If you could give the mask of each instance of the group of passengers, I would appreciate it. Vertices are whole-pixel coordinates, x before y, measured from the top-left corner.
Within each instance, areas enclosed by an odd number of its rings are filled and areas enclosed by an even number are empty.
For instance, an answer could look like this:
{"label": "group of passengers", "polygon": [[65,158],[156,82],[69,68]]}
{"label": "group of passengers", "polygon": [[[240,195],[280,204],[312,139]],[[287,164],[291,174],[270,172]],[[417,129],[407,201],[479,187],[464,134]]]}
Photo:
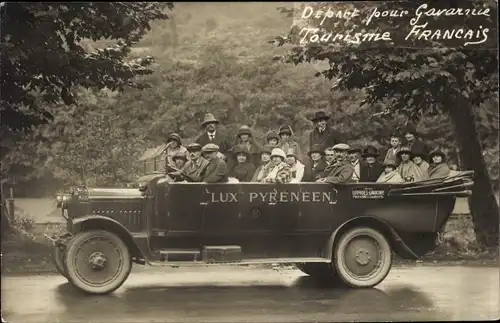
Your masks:
{"label": "group of passengers", "polygon": [[450,172],[444,151],[437,148],[429,152],[427,146],[418,138],[415,127],[409,125],[400,133],[394,132],[390,139],[390,145],[383,157],[375,147],[370,145],[363,148],[350,146],[344,143],[339,133],[327,125],[329,117],[321,110],[311,120],[316,126],[309,136],[309,148],[306,156],[303,155],[299,145],[293,138],[292,128],[288,125],[281,126],[278,131],[270,131],[266,137],[266,143],[262,148],[254,142],[251,130],[248,126],[242,126],[237,133],[237,143],[233,145],[217,130],[218,120],[210,113],[206,114],[202,125],[205,130],[194,142],[184,147],[180,136],[175,133],[168,135],[166,149],[166,164],[172,166],[167,168],[168,176],[174,178],[188,178],[192,181],[210,183],[235,182],[287,183],[310,182],[338,183],[361,182],[396,183],[415,182],[428,179],[446,177]]}

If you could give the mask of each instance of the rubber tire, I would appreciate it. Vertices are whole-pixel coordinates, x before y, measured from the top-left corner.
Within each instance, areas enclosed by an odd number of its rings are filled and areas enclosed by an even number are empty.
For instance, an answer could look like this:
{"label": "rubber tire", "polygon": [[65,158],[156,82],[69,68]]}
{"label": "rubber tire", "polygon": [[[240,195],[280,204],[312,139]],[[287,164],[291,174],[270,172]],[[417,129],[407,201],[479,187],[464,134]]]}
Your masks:
{"label": "rubber tire", "polygon": [[[132,259],[127,246],[121,238],[110,232],[102,230],[91,230],[78,233],[73,237],[71,242],[67,247],[65,251],[64,264],[64,268],[68,279],[71,284],[78,289],[86,293],[93,294],[106,294],[111,293],[121,286],[129,276],[132,266]],[[75,265],[73,261],[68,261],[68,259],[74,259],[75,254],[81,243],[92,237],[96,237],[97,236],[106,238],[110,241],[112,241],[122,254],[123,260],[121,271],[115,280],[108,284],[103,286],[91,286],[80,280],[75,273]]]}
{"label": "rubber tire", "polygon": [[[337,274],[347,286],[358,288],[368,288],[376,286],[384,280],[389,273],[392,266],[392,251],[390,245],[384,235],[374,229],[367,227],[358,227],[345,232],[334,246],[334,262]],[[348,270],[344,265],[343,261],[345,248],[352,238],[359,235],[366,235],[376,240],[379,244],[385,260],[382,265],[382,269],[380,273],[371,279],[367,280],[359,280],[349,274]]]}
{"label": "rubber tire", "polygon": [[67,278],[67,276],[64,267],[64,251],[61,251],[59,247],[55,246],[54,245],[52,253],[52,257],[54,265],[59,273],[64,277]]}

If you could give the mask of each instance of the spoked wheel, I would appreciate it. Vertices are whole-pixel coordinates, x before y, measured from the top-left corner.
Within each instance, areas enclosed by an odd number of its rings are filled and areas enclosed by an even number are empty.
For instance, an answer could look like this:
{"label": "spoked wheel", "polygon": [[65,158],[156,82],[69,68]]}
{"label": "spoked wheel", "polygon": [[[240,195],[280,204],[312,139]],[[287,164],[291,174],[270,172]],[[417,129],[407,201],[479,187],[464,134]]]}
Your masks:
{"label": "spoked wheel", "polygon": [[336,271],[339,276],[348,286],[355,287],[373,287],[383,281],[390,271],[392,264],[392,255],[390,246],[386,238],[379,232],[373,229],[366,227],[358,227],[350,230],[343,234],[334,248],[334,255]]}
{"label": "spoked wheel", "polygon": [[77,288],[85,292],[95,294],[104,294],[112,292],[121,286],[128,277],[130,273],[132,265],[131,256],[126,245],[119,237],[112,233],[101,230],[92,230],[78,233],[72,240],[65,252],[65,257],[64,266],[68,280]]}

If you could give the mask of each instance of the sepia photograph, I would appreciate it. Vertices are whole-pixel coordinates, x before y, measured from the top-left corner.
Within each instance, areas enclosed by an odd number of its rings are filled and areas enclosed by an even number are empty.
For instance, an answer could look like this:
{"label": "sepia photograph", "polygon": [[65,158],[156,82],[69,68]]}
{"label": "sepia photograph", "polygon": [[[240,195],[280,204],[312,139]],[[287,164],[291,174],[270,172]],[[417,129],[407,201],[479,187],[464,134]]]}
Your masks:
{"label": "sepia photograph", "polygon": [[273,2],[0,2],[1,294],[1,322],[23,323],[82,322],[327,322],[476,321],[500,320],[499,207],[499,80],[498,1],[492,0]]}

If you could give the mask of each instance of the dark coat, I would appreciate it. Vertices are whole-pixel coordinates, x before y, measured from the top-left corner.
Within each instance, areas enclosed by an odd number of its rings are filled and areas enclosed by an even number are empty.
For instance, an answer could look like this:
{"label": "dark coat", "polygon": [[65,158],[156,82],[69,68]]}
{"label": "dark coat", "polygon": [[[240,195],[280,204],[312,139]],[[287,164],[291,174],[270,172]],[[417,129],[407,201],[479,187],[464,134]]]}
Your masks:
{"label": "dark coat", "polygon": [[236,163],[236,156],[234,153],[234,149],[239,146],[243,147],[244,146],[248,152],[250,156],[249,161],[257,168],[260,164],[260,158],[261,160],[260,152],[260,148],[255,142],[251,141],[250,140],[248,147],[240,143],[239,142],[232,147],[228,152],[230,156],[230,158],[228,158],[228,165],[230,169],[232,169]]}
{"label": "dark coat", "polygon": [[328,166],[323,173],[322,178],[323,182],[332,184],[347,183],[351,182],[352,175],[354,170],[353,166],[347,161],[342,161],[340,162],[336,162]]}
{"label": "dark coat", "polygon": [[382,173],[384,169],[383,165],[381,164],[377,161],[375,161],[375,163],[370,166],[367,162],[360,163],[360,182],[376,182]]}
{"label": "dark coat", "polygon": [[223,160],[217,158],[208,162],[207,166],[203,175],[202,182],[211,183],[222,183],[228,181],[228,175],[229,171],[227,165]]}
{"label": "dark coat", "polygon": [[236,163],[232,168],[229,174],[230,178],[231,177],[237,178],[240,182],[251,182],[254,174],[256,170],[254,165],[250,162],[246,162],[244,163]]}
{"label": "dark coat", "polygon": [[323,150],[329,147],[332,147],[338,143],[342,143],[343,139],[340,133],[332,128],[327,126],[325,130],[320,134],[317,128],[310,132],[309,139],[309,149],[311,149],[313,145],[317,144],[321,146]]}
{"label": "dark coat", "polygon": [[183,168],[182,171],[191,177],[194,181],[199,182],[203,178],[205,170],[209,163],[208,160],[207,160],[202,157],[200,157],[198,165],[195,165],[192,160],[188,161]]}
{"label": "dark coat", "polygon": [[404,146],[410,148],[412,152],[413,151],[417,151],[424,154],[423,159],[426,160],[428,159],[429,149],[425,143],[421,140],[417,138],[415,138],[412,143],[411,146],[406,140]]}
{"label": "dark coat", "polygon": [[302,182],[314,182],[317,176],[321,174],[325,169],[327,166],[326,160],[322,159],[318,163],[314,168],[312,160],[310,160],[306,163],[303,177]]}
{"label": "dark coat", "polygon": [[201,145],[202,147],[209,143],[211,143],[215,144],[219,147],[219,151],[225,155],[227,156],[228,153],[231,148],[226,136],[224,134],[217,130],[216,133],[214,140],[211,141],[208,136],[207,132],[202,133],[196,140],[195,142]]}

